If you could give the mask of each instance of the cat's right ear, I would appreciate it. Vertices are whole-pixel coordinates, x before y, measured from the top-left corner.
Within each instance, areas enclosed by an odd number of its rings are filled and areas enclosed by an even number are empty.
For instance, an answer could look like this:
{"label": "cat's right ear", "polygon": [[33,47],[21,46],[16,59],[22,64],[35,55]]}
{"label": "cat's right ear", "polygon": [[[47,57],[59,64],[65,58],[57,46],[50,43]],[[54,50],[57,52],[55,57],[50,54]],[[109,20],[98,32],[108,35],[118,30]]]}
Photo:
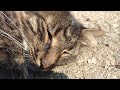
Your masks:
{"label": "cat's right ear", "polygon": [[83,29],[81,37],[81,42],[84,46],[85,45],[93,47],[96,47],[98,43],[96,40],[97,37],[101,37],[101,36],[105,35],[105,32],[100,29]]}

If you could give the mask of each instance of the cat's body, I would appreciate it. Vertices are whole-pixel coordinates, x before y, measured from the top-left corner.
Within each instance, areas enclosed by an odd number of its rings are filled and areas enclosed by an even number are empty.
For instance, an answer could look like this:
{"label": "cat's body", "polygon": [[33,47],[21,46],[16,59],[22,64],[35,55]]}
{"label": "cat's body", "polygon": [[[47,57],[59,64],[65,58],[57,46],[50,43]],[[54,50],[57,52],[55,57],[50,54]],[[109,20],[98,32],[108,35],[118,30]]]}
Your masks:
{"label": "cat's body", "polygon": [[[85,30],[85,29],[81,24],[76,21],[69,11],[6,11],[4,12],[0,12],[0,60],[0,64],[1,68],[4,68],[12,72],[12,78],[29,78],[29,74],[28,69],[31,69],[35,70],[39,69],[45,71],[52,69],[64,54],[69,54],[69,52],[68,51],[72,49],[76,46],[77,42],[80,42],[83,35],[83,30]],[[12,36],[13,40],[9,40],[12,38],[9,36]],[[28,53],[26,57],[25,56],[26,53]],[[8,36],[6,35],[9,34]],[[29,58],[28,60],[26,59]],[[33,67],[35,66],[36,68]]]}

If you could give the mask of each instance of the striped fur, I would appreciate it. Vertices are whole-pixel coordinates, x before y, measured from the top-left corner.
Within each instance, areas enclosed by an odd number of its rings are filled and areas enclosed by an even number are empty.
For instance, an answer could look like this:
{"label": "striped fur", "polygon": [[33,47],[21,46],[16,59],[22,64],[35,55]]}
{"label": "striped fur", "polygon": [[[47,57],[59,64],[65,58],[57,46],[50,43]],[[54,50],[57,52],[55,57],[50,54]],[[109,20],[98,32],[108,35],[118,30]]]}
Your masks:
{"label": "striped fur", "polygon": [[1,62],[0,67],[3,68],[3,67],[7,69],[12,72],[12,78],[25,78],[25,79],[29,78],[29,71],[27,70],[31,69],[35,71],[38,69],[39,70],[47,71],[52,69],[54,67],[64,54],[68,54],[70,55],[72,54],[68,52],[76,46],[78,41],[83,37],[82,32],[85,28],[79,23],[75,19],[71,14],[69,11],[1,11],[0,14],[0,64]]}

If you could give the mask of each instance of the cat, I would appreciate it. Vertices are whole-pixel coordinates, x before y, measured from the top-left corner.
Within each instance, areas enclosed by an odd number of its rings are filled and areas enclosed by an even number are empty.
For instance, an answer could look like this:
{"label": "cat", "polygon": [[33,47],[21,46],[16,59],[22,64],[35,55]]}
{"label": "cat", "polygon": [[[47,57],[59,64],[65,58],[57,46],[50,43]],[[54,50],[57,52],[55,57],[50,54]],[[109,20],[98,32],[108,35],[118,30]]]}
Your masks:
{"label": "cat", "polygon": [[29,77],[29,70],[37,71],[41,72],[45,72],[49,71],[55,67],[61,59],[62,58],[66,56],[70,56],[74,55],[74,51],[73,53],[69,52],[77,47],[75,46],[78,45],[84,44],[85,41],[90,41],[92,46],[96,45],[96,42],[93,34],[96,34],[97,32],[101,32],[101,30],[91,29],[86,28],[74,18],[74,16],[68,11],[0,11],[0,67],[5,69],[11,71],[11,77],[9,78],[22,79],[28,79]]}

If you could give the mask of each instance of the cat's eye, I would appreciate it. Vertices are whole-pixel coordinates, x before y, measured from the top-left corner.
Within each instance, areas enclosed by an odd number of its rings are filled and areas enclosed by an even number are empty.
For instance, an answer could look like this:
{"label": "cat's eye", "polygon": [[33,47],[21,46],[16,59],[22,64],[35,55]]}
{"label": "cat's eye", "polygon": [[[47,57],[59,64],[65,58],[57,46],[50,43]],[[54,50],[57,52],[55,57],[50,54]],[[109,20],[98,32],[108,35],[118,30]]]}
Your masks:
{"label": "cat's eye", "polygon": [[65,50],[62,51],[61,56],[61,57],[65,57],[70,56],[72,55],[70,51],[70,50],[65,49]]}
{"label": "cat's eye", "polygon": [[68,50],[66,50],[66,49],[62,51],[61,55],[69,55],[70,54]]}
{"label": "cat's eye", "polygon": [[66,51],[65,51],[61,54],[70,54]]}

